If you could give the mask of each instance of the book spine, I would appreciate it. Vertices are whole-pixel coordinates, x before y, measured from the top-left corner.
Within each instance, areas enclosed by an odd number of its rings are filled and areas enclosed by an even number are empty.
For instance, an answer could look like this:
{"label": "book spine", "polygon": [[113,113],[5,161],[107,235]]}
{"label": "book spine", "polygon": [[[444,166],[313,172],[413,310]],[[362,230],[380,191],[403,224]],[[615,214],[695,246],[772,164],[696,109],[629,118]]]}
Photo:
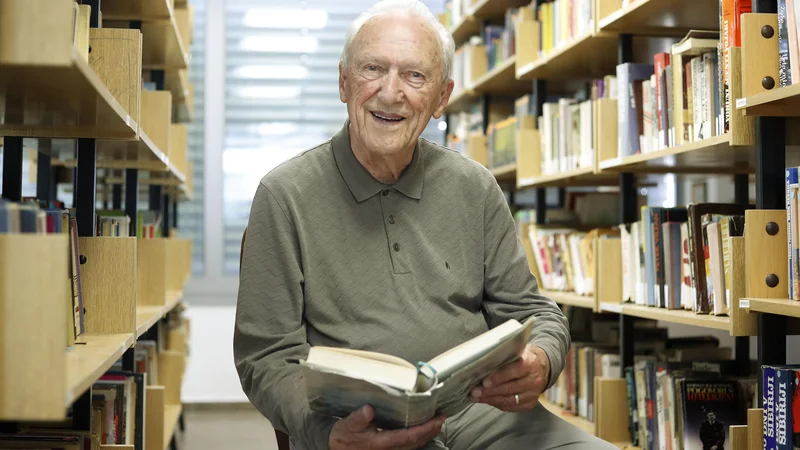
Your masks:
{"label": "book spine", "polygon": [[669,64],[670,54],[665,52],[654,54],[655,95],[656,93],[656,112],[655,110],[657,135],[660,136],[666,128],[666,123],[663,122],[662,112],[666,112],[661,101],[662,95],[665,94],[662,89],[662,79],[665,75],[663,71]]}
{"label": "book spine", "polygon": [[709,308],[709,312],[713,313],[716,310],[712,277],[712,273],[710,269],[710,250],[709,252],[708,223],[702,225],[702,253],[705,276],[705,290],[704,295],[707,301]]}
{"label": "book spine", "polygon": [[660,448],[659,432],[658,422],[656,414],[656,401],[657,387],[655,369],[655,364],[652,363],[648,364],[646,373],[648,388],[648,426],[651,431],[649,436],[650,438],[650,447],[652,450],[656,450]]}
{"label": "book spine", "polygon": [[730,229],[733,225],[733,218],[723,221],[721,229],[721,241],[723,264],[723,274],[725,297],[725,302],[726,308],[730,308],[732,300],[731,297],[732,278],[731,280],[732,262],[731,257],[732,259],[730,240],[731,234]]}
{"label": "book spine", "polygon": [[790,268],[792,272],[792,276],[790,288],[790,292],[794,293],[794,299],[800,298],[800,220],[797,218],[800,217],[800,191],[800,185],[794,184],[790,187],[791,193],[791,199],[792,203],[791,207],[793,220],[791,227],[793,238],[791,253],[791,263]]}
{"label": "book spine", "polygon": [[793,231],[792,203],[792,186],[797,185],[798,181],[798,167],[786,168],[785,191],[785,195],[787,219],[788,256],[789,278],[789,298],[793,300],[797,299],[794,294],[794,290],[792,287],[794,286],[793,269],[793,241],[795,238]]}
{"label": "book spine", "polygon": [[662,231],[662,225],[666,214],[664,210],[660,209],[651,209],[652,218],[653,222],[652,226],[653,230],[653,245],[654,273],[655,279],[654,286],[655,290],[654,294],[655,298],[656,306],[663,308],[666,307],[666,302],[664,289],[665,283],[664,250],[664,245]]}
{"label": "book spine", "polygon": [[651,443],[651,429],[648,420],[648,393],[645,372],[642,368],[637,367],[635,371],[635,377],[637,397],[637,409],[639,433],[639,444],[643,449],[652,450]]}
{"label": "book spine", "polygon": [[787,0],[777,0],[778,22],[778,37],[779,87],[785,87],[792,84],[791,73],[791,69],[789,55],[789,42],[786,4]]}
{"label": "book spine", "polygon": [[776,438],[775,415],[775,387],[776,389],[775,378],[776,372],[775,368],[767,366],[762,366],[763,388],[763,423],[764,445],[764,450],[775,450],[777,445]]}
{"label": "book spine", "polygon": [[625,369],[626,389],[627,393],[629,416],[629,428],[631,439],[632,446],[639,446],[639,438],[637,404],[637,397],[635,377],[633,367],[626,367]]}
{"label": "book spine", "polygon": [[792,450],[791,437],[788,432],[790,425],[790,412],[789,403],[791,398],[788,373],[788,369],[776,368],[776,390],[775,413],[775,433],[777,448],[779,450]]}
{"label": "book spine", "polygon": [[653,228],[653,222],[651,212],[651,208],[643,207],[642,210],[643,229],[645,244],[645,282],[646,286],[645,290],[646,304],[649,306],[656,306],[656,291],[654,263]]}
{"label": "book spine", "polygon": [[702,229],[698,229],[700,221],[693,212],[694,208],[690,204],[688,226],[689,258],[690,262],[693,298],[692,302],[693,310],[697,313],[709,313],[709,308],[708,301],[705,295],[705,274],[701,272],[701,265],[705,261],[701,261],[702,255]]}
{"label": "book spine", "polygon": [[667,450],[666,419],[664,388],[664,384],[666,380],[666,376],[663,374],[656,374],[656,406],[659,442],[658,449],[661,450]]}

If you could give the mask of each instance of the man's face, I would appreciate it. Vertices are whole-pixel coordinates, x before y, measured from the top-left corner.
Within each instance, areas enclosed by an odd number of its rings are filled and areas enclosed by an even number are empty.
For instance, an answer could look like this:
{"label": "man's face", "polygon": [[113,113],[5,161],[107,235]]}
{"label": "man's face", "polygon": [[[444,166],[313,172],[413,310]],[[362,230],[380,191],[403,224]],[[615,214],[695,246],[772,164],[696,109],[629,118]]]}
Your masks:
{"label": "man's face", "polygon": [[712,424],[715,422],[716,418],[716,417],[715,413],[711,412],[707,414],[708,422]]}
{"label": "man's face", "polygon": [[432,116],[438,119],[443,113],[453,87],[453,81],[442,82],[444,72],[439,41],[435,31],[419,18],[395,14],[386,14],[370,19],[358,32],[352,45],[347,68],[340,67],[340,99],[346,103],[351,123],[350,131],[352,139],[360,141],[369,151],[388,156],[413,148]]}

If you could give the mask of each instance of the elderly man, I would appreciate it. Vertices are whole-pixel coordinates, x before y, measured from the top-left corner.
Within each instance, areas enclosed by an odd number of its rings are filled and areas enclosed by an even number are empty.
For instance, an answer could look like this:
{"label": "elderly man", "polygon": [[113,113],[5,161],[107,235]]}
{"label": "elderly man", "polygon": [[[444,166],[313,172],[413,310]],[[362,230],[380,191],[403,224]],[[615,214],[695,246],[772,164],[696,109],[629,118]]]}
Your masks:
{"label": "elderly man", "polygon": [[[539,396],[560,375],[570,340],[566,320],[555,303],[539,295],[504,196],[491,174],[476,162],[419,137],[432,117],[442,116],[452,90],[453,39],[424,5],[415,0],[390,0],[379,3],[356,20],[348,33],[340,65],[340,94],[350,117],[334,138],[288,161],[265,176],[255,193],[244,247],[234,341],[235,360],[245,393],[277,429],[287,432],[301,449],[517,449],[596,449],[615,448],[571,426],[536,404]],[[311,345],[327,345],[375,351],[395,355],[411,362],[424,361],[512,318],[521,321],[535,315],[536,327],[521,360],[494,373],[472,392],[473,403],[454,417],[436,417],[425,424],[405,430],[380,431],[372,423],[373,412],[369,405],[340,420],[310,412],[299,366],[289,361],[305,358]]]}

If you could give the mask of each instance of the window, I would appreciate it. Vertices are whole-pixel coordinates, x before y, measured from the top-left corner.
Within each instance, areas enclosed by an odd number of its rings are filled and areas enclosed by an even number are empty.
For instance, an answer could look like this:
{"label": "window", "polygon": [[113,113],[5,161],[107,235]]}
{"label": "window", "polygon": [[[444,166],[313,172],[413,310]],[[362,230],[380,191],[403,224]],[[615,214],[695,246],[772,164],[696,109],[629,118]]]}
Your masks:
{"label": "window", "polygon": [[[226,2],[226,47],[225,144],[223,156],[223,271],[229,275],[237,274],[242,233],[247,223],[252,199],[260,179],[273,168],[299,152],[324,142],[341,128],[346,117],[346,106],[340,102],[338,88],[338,64],[347,27],[362,12],[374,4],[376,0],[306,0],[240,0]],[[423,136],[436,142],[442,142],[444,135],[436,123],[431,123]],[[425,2],[436,13],[443,11],[443,0],[430,0]]]}

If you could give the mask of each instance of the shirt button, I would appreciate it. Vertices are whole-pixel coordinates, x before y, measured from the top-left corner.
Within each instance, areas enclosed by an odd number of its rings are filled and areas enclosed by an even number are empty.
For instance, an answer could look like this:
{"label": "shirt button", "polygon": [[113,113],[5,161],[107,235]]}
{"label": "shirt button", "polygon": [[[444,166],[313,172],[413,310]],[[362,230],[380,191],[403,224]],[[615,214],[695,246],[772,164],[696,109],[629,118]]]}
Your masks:
{"label": "shirt button", "polygon": [[382,191],[382,195],[385,196],[387,196],[389,194],[389,190],[387,189],[386,189]]}
{"label": "shirt button", "polygon": [[393,245],[393,249],[397,252],[399,252],[400,248],[399,244],[398,243],[394,243]]}
{"label": "shirt button", "polygon": [[395,224],[395,219],[393,215],[389,215],[391,216],[388,216],[388,222],[391,224]]}

